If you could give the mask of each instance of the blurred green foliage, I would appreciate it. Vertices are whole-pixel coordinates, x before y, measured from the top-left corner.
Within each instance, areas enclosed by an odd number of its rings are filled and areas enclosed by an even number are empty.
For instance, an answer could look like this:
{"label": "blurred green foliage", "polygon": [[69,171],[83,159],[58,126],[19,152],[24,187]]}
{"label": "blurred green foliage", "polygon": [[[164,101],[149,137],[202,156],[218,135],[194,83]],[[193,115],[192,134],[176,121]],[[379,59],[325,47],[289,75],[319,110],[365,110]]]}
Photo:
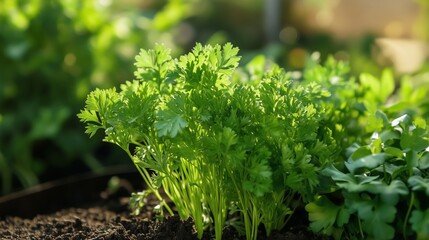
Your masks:
{"label": "blurred green foliage", "polygon": [[[173,41],[173,36],[167,32],[180,21],[187,16],[189,12],[181,12],[173,18],[162,17],[177,9],[185,8],[184,1],[165,1],[160,5],[153,4],[140,9],[129,3],[129,8],[119,7],[119,3],[102,0],[79,1],[69,0],[4,0],[0,5],[0,163],[1,193],[6,193],[16,188],[27,187],[38,183],[41,177],[52,178],[83,169],[101,170],[101,165],[98,161],[103,158],[103,165],[120,161],[120,156],[100,144],[96,145],[84,135],[75,115],[82,106],[87,93],[97,87],[112,87],[124,79],[131,79],[134,70],[133,61],[140,47],[151,47],[155,41],[164,42],[180,54],[181,50]],[[75,169],[71,169],[70,164],[76,160],[81,161]]]}
{"label": "blurred green foliage", "polygon": [[[153,48],[155,43],[162,43],[172,50],[172,55],[176,56],[190,50],[196,42],[215,44],[230,42],[240,47],[243,58],[240,64],[245,64],[261,53],[289,70],[302,70],[313,52],[318,52],[323,62],[331,53],[338,59],[351,61],[351,73],[368,72],[378,76],[381,72],[380,67],[371,60],[375,36],[369,34],[353,41],[342,42],[323,32],[306,32],[298,26],[289,25],[293,15],[290,5],[294,1],[282,1],[280,28],[288,27],[297,36],[291,40],[281,41],[279,32],[279,41],[268,42],[266,38],[266,16],[264,10],[266,2],[262,0],[144,0],[90,0],[86,1],[66,0],[0,0],[0,192],[6,193],[16,188],[27,187],[47,179],[61,176],[70,172],[90,169],[97,171],[103,166],[119,161],[123,154],[97,141],[91,141],[84,135],[75,115],[83,106],[86,95],[97,87],[106,88],[118,85],[133,78],[135,56],[140,48]],[[422,15],[420,30],[427,35],[426,23],[428,8],[425,0],[416,0],[421,6]]]}

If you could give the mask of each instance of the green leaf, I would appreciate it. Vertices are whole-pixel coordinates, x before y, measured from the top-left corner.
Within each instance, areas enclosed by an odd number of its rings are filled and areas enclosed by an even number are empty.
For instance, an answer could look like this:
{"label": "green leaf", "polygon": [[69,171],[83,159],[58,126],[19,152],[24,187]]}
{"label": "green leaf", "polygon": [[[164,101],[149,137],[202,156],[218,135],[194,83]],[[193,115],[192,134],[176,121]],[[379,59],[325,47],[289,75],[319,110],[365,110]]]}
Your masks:
{"label": "green leaf", "polygon": [[387,154],[383,153],[378,153],[380,154],[375,154],[360,158],[355,160],[349,159],[345,164],[347,168],[351,173],[355,173],[357,169],[358,170],[362,168],[369,169],[373,169],[382,164],[388,159],[392,157],[391,156]]}
{"label": "green leaf", "polygon": [[248,191],[253,192],[257,197],[261,197],[267,192],[271,191],[273,187],[272,184],[272,171],[268,163],[268,159],[271,154],[266,148],[262,148],[258,152],[252,155],[249,160],[250,160],[251,164],[247,170],[249,174],[248,179],[243,181],[243,188]]}
{"label": "green leaf", "polygon": [[389,69],[384,69],[381,76],[380,83],[380,98],[385,102],[388,97],[392,94],[395,88],[395,79],[394,79],[392,71]]}
{"label": "green leaf", "polygon": [[385,204],[381,204],[379,205],[375,205],[372,213],[370,217],[365,220],[362,225],[365,232],[366,232],[372,236],[376,239],[392,239],[395,233],[395,229],[388,223],[391,223],[395,217],[396,213],[396,208],[393,206]]}
{"label": "green leaf", "polygon": [[145,190],[145,191],[133,193],[131,195],[129,202],[130,207],[132,211],[132,215],[139,215],[140,213],[143,209],[147,200],[146,198],[151,194],[152,194],[152,191],[150,190]]}
{"label": "green leaf", "polygon": [[413,211],[409,220],[410,223],[412,228],[415,232],[417,234],[417,238],[418,240],[422,240],[429,239],[429,209],[428,209],[424,211],[419,210],[415,210]]}
{"label": "green leaf", "polygon": [[221,135],[220,142],[219,144],[224,148],[225,153],[227,153],[231,146],[235,145],[237,142],[238,141],[236,133],[231,129],[232,128],[227,127],[225,128],[224,128]]}
{"label": "green leaf", "polygon": [[384,183],[375,185],[375,187],[368,190],[368,191],[373,193],[376,194],[380,194],[383,202],[388,203],[392,205],[396,204],[398,201],[398,195],[407,195],[409,191],[407,187],[404,182],[400,181],[402,180],[395,179],[388,185]]}
{"label": "green leaf", "polygon": [[246,65],[246,69],[254,79],[250,79],[252,80],[259,79],[261,80],[265,72],[265,67],[266,59],[263,55],[259,55],[254,58]]}
{"label": "green leaf", "polygon": [[176,112],[169,110],[165,110],[158,112],[158,121],[155,122],[155,127],[158,132],[158,136],[160,137],[165,136],[169,136],[173,138],[184,128],[188,126],[188,124],[181,114],[177,114]]}
{"label": "green leaf", "polygon": [[332,166],[328,167],[321,171],[323,175],[331,177],[335,182],[336,180],[336,185],[343,189],[344,189],[349,192],[361,192],[368,191],[370,187],[369,183],[373,183],[378,177],[379,176],[369,176],[359,175],[353,176],[355,175],[347,174],[343,173]]}
{"label": "green leaf", "polygon": [[426,152],[424,152],[418,161],[418,167],[423,170],[429,168],[429,154],[426,150]]}
{"label": "green leaf", "polygon": [[354,151],[350,157],[351,159],[355,161],[359,159],[367,156],[372,154],[371,149],[367,146],[363,146],[356,149],[354,149]]}
{"label": "green leaf", "polygon": [[403,149],[410,149],[416,151],[421,151],[429,146],[429,141],[423,129],[421,129],[417,128],[412,131],[408,131],[403,133],[401,136],[400,142],[402,150]]}
{"label": "green leaf", "polygon": [[358,216],[362,221],[363,230],[368,234],[375,239],[392,239],[395,233],[395,229],[390,225],[395,218],[397,210],[396,210],[395,206],[381,201],[377,198],[375,199],[354,199],[346,200],[346,206],[349,206],[353,210],[358,212]]}
{"label": "green leaf", "polygon": [[163,45],[156,44],[154,49],[147,50],[141,49],[139,55],[136,56],[136,61],[135,65],[137,69],[134,73],[137,79],[147,81],[151,81],[155,82],[160,86],[166,79],[167,74],[171,72],[174,68],[173,61],[170,55],[170,50]]}
{"label": "green leaf", "polygon": [[340,206],[333,204],[330,200],[323,196],[320,196],[315,202],[311,202],[306,205],[305,209],[309,214],[310,226],[311,230],[315,232],[319,232],[323,231],[326,234],[331,234],[336,221],[340,227],[348,222],[350,215],[347,210],[344,209]]}
{"label": "green leaf", "polygon": [[387,154],[391,155],[397,158],[404,158],[404,154],[401,149],[393,147],[386,147],[385,149],[384,147],[384,152]]}
{"label": "green leaf", "polygon": [[96,111],[92,110],[84,109],[85,110],[81,110],[81,112],[77,115],[81,120],[83,122],[91,122],[98,123],[100,122]]}
{"label": "green leaf", "polygon": [[366,89],[367,89],[367,99],[378,100],[378,102],[382,102],[378,95],[380,92],[380,84],[379,80],[370,74],[368,73],[361,73],[359,77],[360,82],[363,88]]}
{"label": "green leaf", "polygon": [[427,178],[423,178],[420,176],[413,176],[408,179],[408,182],[412,188],[413,191],[423,190],[426,194],[428,197],[429,195],[429,179]]}
{"label": "green leaf", "polygon": [[188,123],[184,116],[186,116],[185,108],[188,103],[186,95],[181,93],[176,94],[178,95],[174,95],[168,98],[166,106],[162,106],[162,109],[157,112],[157,119],[155,122],[155,128],[158,132],[158,136],[160,137],[169,135],[172,139],[183,130],[182,129],[188,126]]}
{"label": "green leaf", "polygon": [[103,128],[107,128],[108,126],[107,120],[114,117],[114,106],[118,100],[119,96],[115,88],[104,90],[97,89],[90,93],[87,97],[85,109],[80,112],[77,116],[79,117],[81,121],[87,123],[86,129],[86,133],[91,137],[96,133],[98,129]]}
{"label": "green leaf", "polygon": [[328,167],[324,169],[323,169],[321,173],[325,176],[331,177],[333,180],[337,181],[341,181],[350,182],[354,181],[354,180],[353,176],[344,173],[340,171],[333,166],[332,165]]}
{"label": "green leaf", "polygon": [[221,72],[228,74],[238,66],[240,58],[241,57],[237,56],[239,50],[237,47],[233,47],[232,43],[228,43],[223,46],[223,47],[219,61],[220,63],[220,69],[224,71]]}
{"label": "green leaf", "polygon": [[338,226],[341,227],[342,227],[348,223],[349,223],[350,215],[351,215],[349,211],[344,207],[342,207],[339,212],[337,217],[337,221],[336,221]]}

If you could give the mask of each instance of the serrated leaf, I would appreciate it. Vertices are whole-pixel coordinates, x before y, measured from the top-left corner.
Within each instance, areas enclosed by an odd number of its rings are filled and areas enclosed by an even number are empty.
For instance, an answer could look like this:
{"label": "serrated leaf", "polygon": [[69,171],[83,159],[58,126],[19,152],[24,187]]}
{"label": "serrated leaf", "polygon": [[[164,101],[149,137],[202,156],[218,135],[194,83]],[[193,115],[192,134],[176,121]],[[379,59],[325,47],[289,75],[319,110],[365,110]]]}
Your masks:
{"label": "serrated leaf", "polygon": [[134,73],[137,79],[147,81],[153,81],[160,85],[165,81],[167,74],[173,70],[173,63],[172,59],[170,55],[170,49],[166,48],[164,45],[156,44],[154,49],[147,50],[141,49],[139,54],[136,56],[136,60],[135,65],[137,69]]}
{"label": "serrated leaf", "polygon": [[228,69],[232,70],[236,68],[238,65],[240,59],[241,58],[237,56],[239,49],[235,47],[230,43],[228,43],[224,45],[220,61],[220,69],[224,70],[228,70]]}
{"label": "serrated leaf", "polygon": [[271,191],[273,187],[272,184],[272,171],[268,163],[267,159],[269,158],[270,154],[267,149],[262,148],[259,152],[251,156],[250,161],[251,161],[251,165],[248,170],[249,175],[248,180],[243,181],[243,186],[245,190],[252,192],[258,197],[262,196],[267,192]]}
{"label": "serrated leaf", "polygon": [[77,115],[80,119],[81,121],[86,122],[92,122],[99,123],[99,119],[96,111],[92,110],[84,109],[85,110],[81,110],[81,112]]}
{"label": "serrated leaf", "polygon": [[[311,230],[315,232],[320,232],[322,231],[328,234],[330,234],[336,222],[338,216],[339,227],[348,222],[349,215],[348,212],[341,207],[334,204],[328,199],[322,196],[317,199],[317,201],[308,203],[305,208],[309,215],[310,225]],[[338,215],[341,211],[341,216]]]}
{"label": "serrated leaf", "polygon": [[158,121],[155,122],[155,127],[158,132],[158,136],[160,137],[165,136],[169,136],[173,138],[184,128],[188,126],[188,125],[187,121],[183,118],[181,114],[178,114],[170,110],[163,110],[165,111],[160,111],[158,114]]}
{"label": "serrated leaf", "polygon": [[94,136],[99,129],[102,129],[102,126],[93,124],[89,124],[86,126],[86,130],[85,133],[88,134],[89,134],[90,138]]}

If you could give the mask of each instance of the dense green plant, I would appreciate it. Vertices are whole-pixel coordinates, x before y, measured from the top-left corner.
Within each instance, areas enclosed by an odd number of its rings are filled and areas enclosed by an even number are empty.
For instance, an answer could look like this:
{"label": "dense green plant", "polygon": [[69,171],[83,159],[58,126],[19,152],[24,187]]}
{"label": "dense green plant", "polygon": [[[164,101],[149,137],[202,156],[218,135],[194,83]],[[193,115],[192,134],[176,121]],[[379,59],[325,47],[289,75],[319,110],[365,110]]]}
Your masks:
{"label": "dense green plant", "polygon": [[[71,170],[70,163],[75,160],[81,160],[94,171],[100,169],[102,165],[98,163],[95,155],[102,147],[96,142],[89,142],[73,116],[79,111],[87,94],[97,87],[110,87],[118,84],[118,80],[132,78],[132,57],[138,53],[137,43],[141,46],[151,46],[151,40],[157,39],[170,40],[170,45],[174,50],[179,50],[171,40],[172,36],[157,29],[158,22],[169,22],[163,30],[167,31],[187,15],[183,13],[178,18],[161,21],[155,19],[157,15],[150,8],[144,12],[137,9],[122,11],[116,10],[107,5],[108,1],[30,0],[4,0],[0,5],[0,73],[0,113],[2,118],[0,122],[0,159],[2,186],[0,193],[6,193],[12,190],[12,186],[28,187],[38,182],[39,176],[49,170],[60,176],[58,169],[64,173]],[[113,162],[116,154],[112,154],[105,162]],[[163,9],[160,4],[161,14]]]}
{"label": "dense green plant", "polygon": [[321,231],[330,235],[334,235],[338,239],[370,238],[375,239],[392,239],[396,236],[401,236],[405,239],[409,237],[423,239],[429,237],[427,230],[429,220],[427,211],[428,181],[429,156],[427,152],[429,144],[429,135],[425,120],[418,117],[412,119],[409,115],[404,115],[390,122],[385,114],[378,111],[375,117],[382,122],[382,126],[372,126],[377,131],[372,135],[370,143],[362,146],[355,144],[348,149],[348,159],[340,166],[331,166],[323,170],[322,174],[331,179],[336,186],[333,193],[321,195],[316,200],[306,206],[311,222],[310,227],[316,232]]}
{"label": "dense green plant", "polygon": [[[334,180],[323,187],[316,200],[306,206],[310,216],[312,230],[334,236],[338,238],[363,238],[371,237],[377,239],[390,238],[403,234],[405,238],[412,233],[408,224],[410,211],[415,208],[416,213],[424,223],[424,211],[425,207],[421,207],[422,198],[416,201],[414,190],[419,189],[411,185],[416,177],[424,183],[426,178],[425,167],[420,165],[416,166],[417,162],[425,162],[425,153],[428,141],[425,119],[428,113],[427,94],[428,89],[423,83],[421,76],[412,77],[406,76],[396,81],[391,70],[385,69],[379,78],[367,73],[361,73],[358,78],[358,85],[354,85],[355,95],[354,107],[358,114],[354,115],[354,119],[347,129],[345,135],[355,143],[346,150],[346,162],[326,168],[322,172],[325,177]],[[421,228],[417,229],[415,220],[411,227],[422,240],[425,236]],[[403,115],[403,116],[390,122],[387,120]],[[414,172],[404,170],[413,168]],[[331,193],[332,188],[339,189]]]}
{"label": "dense green plant", "polygon": [[[263,225],[268,235],[274,230],[279,230],[284,226],[298,204],[312,200],[319,185],[318,171],[339,160],[345,145],[350,144],[344,134],[353,113],[354,95],[354,83],[344,76],[348,66],[331,60],[325,69],[316,63],[309,71],[302,82],[294,80],[290,74],[259,56],[243,68],[237,69],[239,59],[237,55],[238,49],[229,44],[222,47],[197,45],[191,52],[177,59],[171,57],[168,48],[158,44],[153,50],[142,50],[136,58],[135,80],[122,84],[119,93],[116,89],[96,90],[88,95],[85,109],[77,116],[87,124],[87,133],[93,136],[99,128],[105,130],[105,141],[117,144],[126,152],[140,171],[151,192],[157,194],[157,190],[161,185],[176,207],[181,219],[193,218],[199,238],[207,226],[214,227],[216,239],[220,239],[224,225],[230,224],[242,230],[248,239],[256,239],[259,225]],[[232,221],[229,214],[241,216],[238,221]],[[151,176],[148,169],[155,173]],[[139,199],[143,195],[134,195]]]}

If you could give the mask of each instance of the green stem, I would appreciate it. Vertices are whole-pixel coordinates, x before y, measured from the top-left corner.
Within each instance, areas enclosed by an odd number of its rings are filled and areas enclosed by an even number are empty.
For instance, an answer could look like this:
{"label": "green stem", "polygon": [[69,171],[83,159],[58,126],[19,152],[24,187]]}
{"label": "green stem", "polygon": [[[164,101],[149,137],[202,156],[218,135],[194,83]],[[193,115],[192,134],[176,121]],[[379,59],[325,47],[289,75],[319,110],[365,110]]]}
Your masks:
{"label": "green stem", "polygon": [[213,197],[208,197],[208,201],[209,207],[213,215],[215,232],[215,240],[221,240],[222,236],[222,231],[225,224],[226,212],[227,208],[226,206],[226,202],[224,194],[222,187],[221,178],[221,172],[218,165],[211,164],[211,170],[207,172],[216,173],[203,179],[206,181],[204,185],[207,186],[207,190],[210,191],[205,194]]}
{"label": "green stem", "polygon": [[257,238],[257,233],[256,231],[256,236],[253,229],[254,223],[252,222],[253,212],[251,217],[249,217],[249,211],[253,211],[253,207],[249,206],[248,203],[252,204],[248,197],[247,196],[246,197],[244,192],[240,191],[240,189],[237,184],[232,174],[230,173],[232,181],[236,189],[239,200],[239,202],[241,206],[241,212],[244,219],[245,230],[246,238],[248,240],[253,240]]}
{"label": "green stem", "polygon": [[[154,193],[158,200],[162,202],[164,200],[163,199],[158,190],[153,187],[153,183],[150,177],[150,175],[148,171],[144,168],[139,167],[136,162],[135,163],[134,156],[130,153],[129,149],[123,148],[127,154],[130,158],[142,177],[144,181],[152,192]],[[172,210],[166,202],[165,204],[163,204],[165,208],[169,213],[169,214],[173,216],[174,214]]]}
{"label": "green stem", "polygon": [[180,219],[185,220],[189,218],[189,214],[188,210],[184,204],[184,202],[188,201],[181,191],[182,190],[181,186],[177,186],[177,184],[175,181],[175,179],[171,179],[169,175],[168,177],[165,177],[162,181],[162,185],[166,194],[172,201],[175,205],[177,209]]}
{"label": "green stem", "polygon": [[183,161],[181,168],[181,174],[184,179],[181,180],[184,186],[186,192],[181,196],[188,196],[189,201],[185,204],[191,213],[197,232],[198,238],[201,239],[203,235],[204,227],[203,216],[202,201],[202,195],[199,184],[197,182],[200,178],[198,171],[196,171],[196,167],[190,163]]}
{"label": "green stem", "polygon": [[248,225],[247,208],[244,201],[243,202],[243,198],[235,180],[233,176],[234,175],[230,173],[232,182],[233,182],[235,188],[237,193],[238,199],[239,204],[240,202],[241,208],[240,210],[242,215],[243,215],[245,228],[246,239],[249,234],[248,231]]}
{"label": "green stem", "polygon": [[260,221],[260,218],[257,207],[255,203],[252,203],[252,234],[251,238],[254,240],[258,239],[257,238],[258,229]]}
{"label": "green stem", "polygon": [[358,217],[359,232],[360,230],[361,239],[364,239],[364,235],[361,223],[361,221]]}
{"label": "green stem", "polygon": [[412,208],[414,204],[415,198],[414,192],[412,192],[411,195],[410,203],[407,211],[403,225],[403,238],[406,239],[407,239],[406,236],[407,225],[408,221]]}

